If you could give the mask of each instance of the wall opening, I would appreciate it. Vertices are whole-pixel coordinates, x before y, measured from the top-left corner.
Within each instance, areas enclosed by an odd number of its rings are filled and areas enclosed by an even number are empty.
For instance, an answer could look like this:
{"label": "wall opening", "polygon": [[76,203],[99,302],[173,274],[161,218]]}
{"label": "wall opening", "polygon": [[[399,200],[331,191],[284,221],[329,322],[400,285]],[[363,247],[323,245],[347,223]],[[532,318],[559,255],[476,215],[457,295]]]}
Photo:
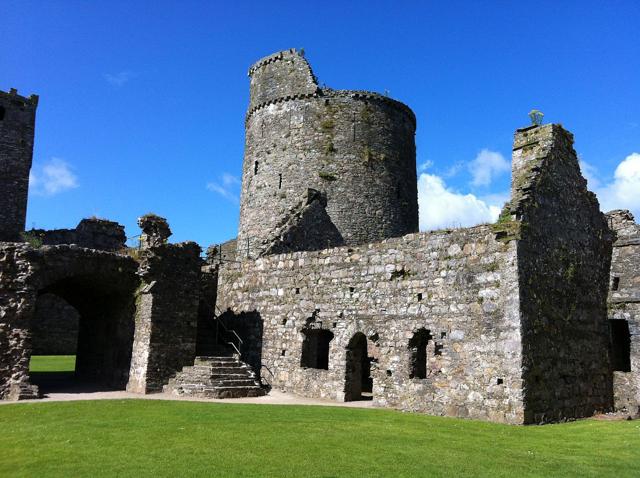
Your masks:
{"label": "wall opening", "polygon": [[358,332],[353,336],[348,345],[346,351],[345,395],[344,401],[368,400],[372,400],[373,381],[371,375],[371,357],[369,357],[367,345],[367,337],[362,333]]}
{"label": "wall opening", "polygon": [[410,371],[409,376],[410,378],[423,379],[427,378],[427,346],[430,339],[432,338],[430,332],[424,328],[421,328],[415,332],[408,345],[410,352]]}
{"label": "wall opening", "polygon": [[[36,303],[36,311],[31,325],[32,337],[39,341],[34,343],[35,351],[54,351],[51,344],[44,343],[40,337],[38,328],[44,324],[33,323],[39,319],[48,320],[44,325],[45,331],[60,336],[59,346],[67,347],[60,352],[75,352],[75,366],[63,373],[46,374],[41,372],[33,372],[30,378],[43,394],[60,391],[73,392],[83,392],[101,390],[120,390],[125,389],[129,376],[134,330],[134,314],[133,291],[110,283],[113,278],[82,275],[57,281],[39,291]],[[70,321],[63,328],[56,315]]]}
{"label": "wall opening", "polygon": [[609,320],[611,336],[611,357],[612,367],[614,371],[627,372],[631,372],[630,355],[630,335],[628,323],[626,320],[619,319]]}
{"label": "wall opening", "polygon": [[254,164],[254,175],[257,175],[258,173],[259,166],[259,162],[257,161],[255,161]]}
{"label": "wall opening", "polygon": [[279,180],[278,189],[281,189],[282,187],[282,175],[280,172],[279,176]]}
{"label": "wall opening", "polygon": [[612,279],[611,290],[616,291],[619,289],[620,277],[613,277]]}
{"label": "wall opening", "polygon": [[3,121],[5,116],[5,108],[2,106],[0,106],[0,121]]}
{"label": "wall opening", "polygon": [[302,350],[300,366],[304,368],[311,368],[328,370],[329,360],[329,355],[330,341],[334,338],[334,334],[330,331],[325,329],[303,329],[302,333],[304,337],[302,346]]}

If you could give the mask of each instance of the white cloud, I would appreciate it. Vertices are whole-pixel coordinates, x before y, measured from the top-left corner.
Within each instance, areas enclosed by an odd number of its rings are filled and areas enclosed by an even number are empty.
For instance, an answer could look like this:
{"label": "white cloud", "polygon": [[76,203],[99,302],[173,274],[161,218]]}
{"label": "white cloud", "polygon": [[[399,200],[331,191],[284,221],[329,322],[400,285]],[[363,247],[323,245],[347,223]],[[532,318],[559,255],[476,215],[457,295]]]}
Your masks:
{"label": "white cloud", "polygon": [[30,174],[29,181],[30,190],[34,195],[48,196],[52,196],[68,190],[79,187],[77,176],[73,173],[69,164],[63,160],[58,158],[53,158],[40,166],[34,166]]}
{"label": "white cloud", "polygon": [[467,227],[483,223],[495,222],[498,218],[505,195],[499,195],[489,196],[490,200],[499,201],[492,204],[471,194],[460,194],[447,187],[443,179],[439,176],[423,173],[418,180],[418,195],[420,218],[420,230],[424,231],[449,227]]}
{"label": "white cloud", "polygon": [[229,200],[235,203],[239,203],[239,194],[238,190],[240,185],[240,181],[237,177],[224,172],[220,180],[216,182],[211,182],[207,183],[206,188],[209,190],[217,193]]}
{"label": "white cloud", "polygon": [[137,75],[133,72],[129,71],[122,71],[113,75],[108,73],[104,75],[105,80],[113,86],[117,87],[121,87],[131,79]]}
{"label": "white cloud", "polygon": [[597,171],[592,167],[583,161],[581,165],[583,173],[587,179],[590,189],[594,191],[598,197],[601,206],[601,210],[605,212],[614,209],[628,209],[632,211],[636,217],[640,216],[640,153],[634,152],[626,157],[616,168],[613,180],[605,184],[601,184],[597,179],[593,180]]}
{"label": "white cloud", "polygon": [[432,167],[434,163],[430,160],[426,160],[426,161],[418,166],[418,172],[423,172]]}
{"label": "white cloud", "polygon": [[489,186],[494,178],[502,174],[510,171],[511,167],[510,163],[499,153],[486,149],[482,149],[476,158],[467,165],[472,177],[471,185],[476,186]]}
{"label": "white cloud", "polygon": [[601,184],[598,176],[598,172],[596,167],[585,161],[581,158],[579,158],[579,164],[582,174],[587,181],[588,186],[591,190],[595,190],[599,188]]}

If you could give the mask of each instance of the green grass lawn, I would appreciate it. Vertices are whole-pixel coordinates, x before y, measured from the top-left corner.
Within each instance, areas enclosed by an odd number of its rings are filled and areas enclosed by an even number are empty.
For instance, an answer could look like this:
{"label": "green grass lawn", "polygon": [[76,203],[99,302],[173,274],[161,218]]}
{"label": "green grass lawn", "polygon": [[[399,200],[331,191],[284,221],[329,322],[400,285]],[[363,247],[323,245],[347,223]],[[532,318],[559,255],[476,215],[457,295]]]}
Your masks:
{"label": "green grass lawn", "polygon": [[49,356],[32,356],[30,363],[30,372],[71,372],[75,371],[75,355],[53,355]]}
{"label": "green grass lawn", "polygon": [[299,406],[252,405],[143,400],[95,401],[0,405],[0,476],[216,476],[299,476],[303,477],[374,476],[486,476],[497,477],[542,476],[595,476],[636,477],[640,475],[640,422],[585,420],[566,424],[521,427],[381,410]]}

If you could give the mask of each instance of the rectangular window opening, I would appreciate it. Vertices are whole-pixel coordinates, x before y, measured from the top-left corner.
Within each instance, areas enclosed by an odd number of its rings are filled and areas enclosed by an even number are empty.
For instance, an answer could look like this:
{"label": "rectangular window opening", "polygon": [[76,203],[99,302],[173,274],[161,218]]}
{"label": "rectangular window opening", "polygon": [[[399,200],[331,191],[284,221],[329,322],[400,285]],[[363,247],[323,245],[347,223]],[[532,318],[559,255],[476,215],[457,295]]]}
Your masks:
{"label": "rectangular window opening", "polygon": [[611,289],[612,291],[616,291],[619,289],[620,277],[613,277],[612,280]]}

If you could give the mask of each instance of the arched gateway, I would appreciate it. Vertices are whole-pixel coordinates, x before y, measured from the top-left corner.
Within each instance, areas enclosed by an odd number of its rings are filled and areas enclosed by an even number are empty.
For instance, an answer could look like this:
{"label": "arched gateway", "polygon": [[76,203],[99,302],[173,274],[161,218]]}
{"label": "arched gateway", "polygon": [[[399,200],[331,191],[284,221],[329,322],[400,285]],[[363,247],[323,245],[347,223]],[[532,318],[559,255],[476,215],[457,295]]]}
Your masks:
{"label": "arched gateway", "polygon": [[0,249],[0,260],[5,268],[10,265],[14,270],[0,278],[0,287],[20,300],[0,301],[3,313],[0,337],[7,345],[2,356],[0,370],[0,397],[11,398],[25,398],[30,395],[37,395],[37,389],[29,381],[29,363],[32,352],[31,330],[39,297],[49,293],[58,296],[76,309],[80,315],[76,367],[76,377],[100,382],[115,388],[124,388],[128,380],[134,332],[134,293],[139,281],[136,275],[137,265],[130,257],[73,246],[56,246],[33,249],[23,244],[9,244]]}

